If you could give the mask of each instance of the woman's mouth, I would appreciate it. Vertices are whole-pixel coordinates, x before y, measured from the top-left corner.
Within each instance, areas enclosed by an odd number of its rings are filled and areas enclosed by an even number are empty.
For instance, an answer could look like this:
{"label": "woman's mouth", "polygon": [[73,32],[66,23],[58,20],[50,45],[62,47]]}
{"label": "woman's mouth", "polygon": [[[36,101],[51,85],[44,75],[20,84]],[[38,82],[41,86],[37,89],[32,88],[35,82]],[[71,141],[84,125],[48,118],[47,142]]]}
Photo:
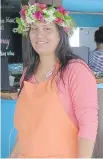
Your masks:
{"label": "woman's mouth", "polygon": [[39,41],[35,43],[39,44],[46,44],[48,42],[42,41]]}

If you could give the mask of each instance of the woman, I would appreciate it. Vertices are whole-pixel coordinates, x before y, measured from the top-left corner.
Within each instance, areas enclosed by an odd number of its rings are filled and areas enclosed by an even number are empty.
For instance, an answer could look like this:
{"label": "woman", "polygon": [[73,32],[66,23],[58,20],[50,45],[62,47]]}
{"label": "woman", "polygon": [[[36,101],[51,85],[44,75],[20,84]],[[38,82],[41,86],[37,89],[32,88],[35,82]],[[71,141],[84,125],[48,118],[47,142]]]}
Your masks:
{"label": "woman", "polygon": [[97,46],[95,50],[89,54],[89,65],[93,72],[103,74],[103,26],[102,26],[97,30],[96,31],[94,37],[96,43],[96,47]]}
{"label": "woman", "polygon": [[21,19],[17,19],[18,25],[19,23],[18,32],[20,33],[28,35],[30,39],[30,49],[28,62],[21,79],[21,88],[19,96],[17,103],[14,122],[15,122],[15,126],[18,131],[18,137],[17,142],[12,153],[10,157],[38,158],[43,157],[62,158],[66,157],[70,158],[85,157],[91,157],[92,155],[94,145],[97,131],[98,119],[97,120],[98,108],[97,95],[96,82],[94,77],[87,65],[81,60],[74,56],[71,52],[68,42],[68,35],[72,35],[71,34],[74,28],[74,23],[72,19],[62,7],[55,8],[52,6],[46,6],[45,4],[41,4],[35,3],[34,5],[30,5],[22,9],[20,13],[21,15]]}

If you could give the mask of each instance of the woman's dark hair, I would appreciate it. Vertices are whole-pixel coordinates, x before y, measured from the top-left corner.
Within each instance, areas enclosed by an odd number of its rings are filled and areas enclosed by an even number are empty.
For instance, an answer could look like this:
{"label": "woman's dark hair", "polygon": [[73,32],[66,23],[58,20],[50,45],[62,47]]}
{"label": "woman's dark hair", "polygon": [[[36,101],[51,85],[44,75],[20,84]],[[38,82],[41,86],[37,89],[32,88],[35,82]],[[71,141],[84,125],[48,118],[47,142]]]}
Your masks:
{"label": "woman's dark hair", "polygon": [[[59,33],[60,39],[59,43],[56,50],[56,56],[60,63],[60,67],[59,69],[61,77],[63,80],[62,76],[63,78],[63,74],[62,74],[68,63],[73,59],[77,59],[78,57],[72,53],[72,51],[69,45],[69,39],[67,34],[61,26],[57,25],[56,24]],[[33,74],[35,74],[36,71],[39,64],[40,60],[38,53],[34,50],[31,44],[30,39],[29,41],[29,48],[30,50],[28,52],[28,61],[26,65],[26,72],[24,78],[25,82],[26,81],[31,78]],[[23,87],[23,83],[22,81],[21,88],[22,89]]]}
{"label": "woman's dark hair", "polygon": [[96,31],[94,36],[96,44],[97,43],[103,43],[103,26],[100,26],[98,30]]}

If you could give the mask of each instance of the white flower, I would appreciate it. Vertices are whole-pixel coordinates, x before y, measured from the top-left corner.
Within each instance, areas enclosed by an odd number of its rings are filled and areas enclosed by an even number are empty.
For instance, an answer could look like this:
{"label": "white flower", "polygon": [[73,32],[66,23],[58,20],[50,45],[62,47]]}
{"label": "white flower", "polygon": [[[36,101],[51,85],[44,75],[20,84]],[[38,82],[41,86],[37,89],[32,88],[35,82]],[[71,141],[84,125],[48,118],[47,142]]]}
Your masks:
{"label": "white flower", "polygon": [[[34,20],[34,15],[33,14],[36,11],[36,7],[33,5],[29,7],[28,11],[26,12],[26,17],[28,22],[28,19],[29,19],[30,22],[31,24],[32,20]],[[31,18],[31,20],[29,18]],[[27,17],[28,17],[28,18]]]}
{"label": "white flower", "polygon": [[35,5],[31,5],[28,10],[28,12],[32,12],[36,11],[36,6]]}
{"label": "white flower", "polygon": [[18,28],[14,28],[11,30],[15,33],[19,32],[18,31]]}
{"label": "white flower", "polygon": [[29,10],[26,15],[26,22],[30,24],[34,23],[36,19],[35,20],[34,14],[33,16],[34,11],[32,12]]}
{"label": "white flower", "polygon": [[32,19],[33,13],[29,10],[26,14],[27,17],[31,17]]}
{"label": "white flower", "polygon": [[56,9],[52,8],[48,10],[46,9],[43,10],[43,13],[51,16],[52,15],[54,14],[55,10]]}
{"label": "white flower", "polygon": [[45,14],[49,13],[48,12],[47,9],[44,9],[43,12]]}
{"label": "white flower", "polygon": [[59,25],[63,26],[61,27],[65,27],[67,26],[63,23]]}
{"label": "white flower", "polygon": [[35,20],[29,17],[26,17],[26,22],[29,24],[33,24],[31,23],[35,22]]}
{"label": "white flower", "polygon": [[25,27],[24,32],[25,32],[29,31],[29,27]]}
{"label": "white flower", "polygon": [[52,22],[57,18],[53,15],[50,16],[46,18],[45,19],[46,22]]}

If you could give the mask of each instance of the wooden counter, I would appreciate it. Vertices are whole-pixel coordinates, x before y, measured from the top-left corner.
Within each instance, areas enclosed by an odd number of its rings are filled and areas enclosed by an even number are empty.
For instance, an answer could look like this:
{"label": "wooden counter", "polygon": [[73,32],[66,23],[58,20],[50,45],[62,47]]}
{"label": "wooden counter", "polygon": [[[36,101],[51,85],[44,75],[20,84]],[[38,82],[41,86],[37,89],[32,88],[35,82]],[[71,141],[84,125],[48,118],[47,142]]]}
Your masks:
{"label": "wooden counter", "polygon": [[98,84],[102,83],[101,84],[103,83],[103,77],[101,78],[96,79],[97,83]]}
{"label": "wooden counter", "polygon": [[1,91],[0,96],[0,98],[5,99],[13,100],[17,99],[18,93],[17,92],[13,93],[2,93]]}

